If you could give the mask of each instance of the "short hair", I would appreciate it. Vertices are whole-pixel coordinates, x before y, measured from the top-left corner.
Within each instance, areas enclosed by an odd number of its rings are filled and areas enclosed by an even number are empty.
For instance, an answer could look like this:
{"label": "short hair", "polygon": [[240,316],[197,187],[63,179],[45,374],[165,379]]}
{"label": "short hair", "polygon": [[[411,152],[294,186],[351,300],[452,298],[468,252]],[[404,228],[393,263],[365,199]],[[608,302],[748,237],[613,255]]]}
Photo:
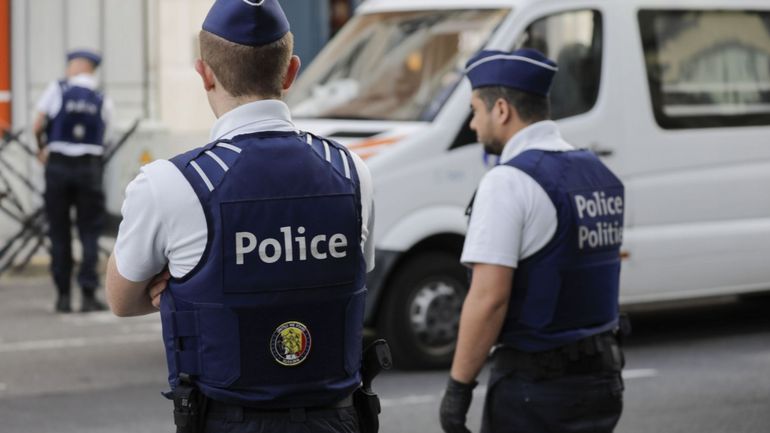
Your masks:
{"label": "short hair", "polygon": [[258,96],[266,98],[280,98],[283,90],[283,83],[292,54],[294,41],[292,33],[288,33],[279,40],[263,46],[251,46],[236,44],[203,29],[199,35],[201,59],[209,65],[224,88],[234,97],[249,96]]}
{"label": "short hair", "polygon": [[548,97],[522,91],[508,87],[500,86],[491,86],[489,87],[482,87],[477,89],[477,95],[484,103],[489,111],[493,108],[498,99],[502,99],[512,106],[516,109],[523,122],[530,123],[550,119],[550,102]]}

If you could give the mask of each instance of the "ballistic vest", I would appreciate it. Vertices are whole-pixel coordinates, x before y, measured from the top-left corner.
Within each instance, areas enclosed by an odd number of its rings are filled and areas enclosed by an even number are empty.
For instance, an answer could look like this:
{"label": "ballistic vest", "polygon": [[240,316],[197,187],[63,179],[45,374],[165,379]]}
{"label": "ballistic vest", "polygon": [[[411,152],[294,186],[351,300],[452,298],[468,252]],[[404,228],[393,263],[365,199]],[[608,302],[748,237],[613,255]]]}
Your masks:
{"label": "ballistic vest", "polygon": [[101,92],[84,87],[70,85],[65,81],[59,81],[62,95],[62,104],[60,110],[54,118],[49,120],[47,128],[47,138],[49,143],[58,142],[73,144],[86,144],[103,146],[106,125],[102,117],[102,109],[104,101],[104,96]]}
{"label": "ballistic vest", "polygon": [[624,188],[621,182],[595,155],[588,151],[555,152],[529,149],[504,164],[523,171],[538,183],[545,191],[556,209],[558,224],[552,239],[535,254],[520,261],[514,273],[511,297],[506,317],[499,339],[500,343],[523,351],[532,352],[548,350],[612,329],[617,326],[620,264],[620,248],[623,236]]}
{"label": "ballistic vest", "polygon": [[215,142],[171,159],[192,186],[203,207],[208,227],[208,243],[199,264],[184,278],[171,280],[162,298],[161,313],[170,384],[175,388],[180,373],[190,374],[203,393],[213,399],[227,403],[266,408],[316,407],[328,406],[348,396],[359,386],[365,297],[365,262],[361,246],[361,207],[359,181],[352,157],[342,145],[310,135],[291,132],[258,132]]}

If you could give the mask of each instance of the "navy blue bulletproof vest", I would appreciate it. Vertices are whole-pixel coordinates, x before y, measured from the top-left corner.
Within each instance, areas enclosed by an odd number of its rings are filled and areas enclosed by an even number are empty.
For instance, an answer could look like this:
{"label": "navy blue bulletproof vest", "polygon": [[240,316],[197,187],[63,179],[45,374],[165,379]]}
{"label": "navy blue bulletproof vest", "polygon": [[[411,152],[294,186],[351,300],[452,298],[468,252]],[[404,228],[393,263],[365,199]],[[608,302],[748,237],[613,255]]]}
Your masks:
{"label": "navy blue bulletproof vest", "polygon": [[59,85],[62,92],[62,104],[58,114],[54,118],[49,120],[47,128],[47,136],[48,142],[61,142],[79,144],[103,145],[106,124],[102,117],[102,109],[104,97],[101,92],[83,87],[70,85],[65,81],[60,81]]}
{"label": "navy blue bulletproof vest", "polygon": [[220,402],[267,408],[312,407],[330,405],[346,397],[359,386],[365,297],[365,262],[361,247],[361,211],[359,182],[353,161],[344,146],[306,134],[290,132],[264,132],[237,136],[231,140],[216,142],[171,159],[194,188],[206,215],[209,239],[201,260],[183,279],[172,279],[162,297],[161,314],[171,387],[177,386],[179,372],[191,375],[204,394]]}
{"label": "navy blue bulletproof vest", "polygon": [[499,339],[500,343],[524,351],[532,352],[552,349],[612,329],[617,326],[620,264],[620,248],[623,236],[624,188],[621,182],[595,155],[588,151],[551,152],[529,149],[505,164],[522,171],[535,180],[545,191],[556,208],[558,223],[554,236],[541,250],[521,261],[515,271],[509,308]]}

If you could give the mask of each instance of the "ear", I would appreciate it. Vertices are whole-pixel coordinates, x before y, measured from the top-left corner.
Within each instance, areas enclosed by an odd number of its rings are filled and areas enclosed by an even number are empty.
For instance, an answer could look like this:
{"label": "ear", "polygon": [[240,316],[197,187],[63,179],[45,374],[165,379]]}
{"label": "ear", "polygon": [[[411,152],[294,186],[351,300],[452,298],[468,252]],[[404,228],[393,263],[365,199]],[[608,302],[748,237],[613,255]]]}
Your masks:
{"label": "ear", "polygon": [[494,115],[499,124],[506,125],[513,121],[517,114],[514,107],[509,104],[503,98],[498,98],[493,108]]}
{"label": "ear", "polygon": [[288,65],[287,71],[282,87],[285,92],[291,87],[295,80],[298,74],[301,67],[301,61],[299,57],[293,54]]}
{"label": "ear", "polygon": [[195,69],[201,78],[204,86],[204,89],[208,92],[215,88],[216,80],[213,72],[209,66],[201,59],[197,59],[195,63]]}

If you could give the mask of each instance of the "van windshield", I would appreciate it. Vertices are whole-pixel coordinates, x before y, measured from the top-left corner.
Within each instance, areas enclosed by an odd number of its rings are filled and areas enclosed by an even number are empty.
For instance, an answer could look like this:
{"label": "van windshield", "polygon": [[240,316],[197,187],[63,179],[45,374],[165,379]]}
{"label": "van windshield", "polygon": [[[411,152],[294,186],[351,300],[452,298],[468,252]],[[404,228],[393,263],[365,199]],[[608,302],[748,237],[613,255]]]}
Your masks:
{"label": "van windshield", "polygon": [[298,81],[286,99],[295,117],[364,119],[406,121],[431,121],[462,78],[465,63],[474,53],[482,48],[509,10],[442,10],[376,13],[357,16],[328,44]]}

